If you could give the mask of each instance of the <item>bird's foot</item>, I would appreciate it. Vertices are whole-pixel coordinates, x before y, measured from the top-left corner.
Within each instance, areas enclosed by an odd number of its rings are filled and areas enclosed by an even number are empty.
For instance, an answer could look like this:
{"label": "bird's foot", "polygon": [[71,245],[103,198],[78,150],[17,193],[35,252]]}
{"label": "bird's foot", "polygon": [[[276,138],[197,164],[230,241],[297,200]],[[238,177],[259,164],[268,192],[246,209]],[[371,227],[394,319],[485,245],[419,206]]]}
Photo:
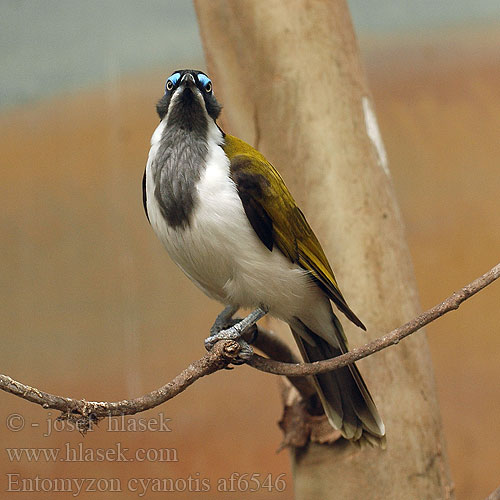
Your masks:
{"label": "bird's foot", "polygon": [[[229,328],[222,330],[216,330],[215,328],[218,320],[226,311],[229,312],[227,307],[218,317],[211,330],[212,335],[205,340],[205,348],[210,351],[219,340],[236,340],[240,345],[241,349],[237,359],[232,364],[242,364],[251,358],[253,354],[253,350],[249,343],[242,338],[242,336],[248,328],[252,326],[268,312],[263,308],[258,308],[250,313],[249,315]],[[223,319],[227,322],[227,313]],[[231,317],[237,311],[233,311],[230,316]]]}
{"label": "bird's foot", "polygon": [[205,339],[205,347],[209,352],[219,340],[236,340],[240,346],[240,351],[237,358],[231,363],[236,364],[242,364],[246,361],[251,358],[253,354],[253,350],[249,343],[244,340],[241,336],[242,335],[240,330],[236,328],[239,324],[239,323],[225,330],[222,330],[215,334]]}

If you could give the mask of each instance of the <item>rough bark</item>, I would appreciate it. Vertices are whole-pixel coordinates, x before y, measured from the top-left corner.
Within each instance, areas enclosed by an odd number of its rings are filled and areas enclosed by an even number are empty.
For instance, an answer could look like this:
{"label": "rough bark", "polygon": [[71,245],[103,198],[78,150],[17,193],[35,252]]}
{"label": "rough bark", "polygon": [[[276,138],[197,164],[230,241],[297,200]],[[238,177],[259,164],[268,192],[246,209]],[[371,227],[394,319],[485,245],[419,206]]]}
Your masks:
{"label": "rough bark", "polygon": [[[367,335],[343,321],[352,344],[358,345],[411,319],[419,310],[415,282],[403,227],[372,109],[372,105],[348,9],[343,0],[270,0],[266,1],[244,0],[196,0],[195,4],[209,71],[219,100],[224,106],[223,123],[227,131],[252,143],[278,168],[322,243],[333,267],[348,303],[368,327]],[[387,450],[358,448],[341,440],[331,445],[311,444],[292,453],[296,499],[418,498],[423,499],[449,498],[453,496],[444,446],[430,358],[425,335],[420,332],[398,346],[362,361],[359,365],[387,426]]]}

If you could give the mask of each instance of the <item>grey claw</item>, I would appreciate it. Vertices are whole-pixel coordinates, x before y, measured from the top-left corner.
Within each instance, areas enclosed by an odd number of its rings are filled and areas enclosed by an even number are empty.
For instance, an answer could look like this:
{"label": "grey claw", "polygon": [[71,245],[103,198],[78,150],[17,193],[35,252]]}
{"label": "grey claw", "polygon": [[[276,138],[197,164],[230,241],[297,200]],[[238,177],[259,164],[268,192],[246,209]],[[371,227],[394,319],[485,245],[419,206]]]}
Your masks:
{"label": "grey claw", "polygon": [[208,351],[212,350],[213,346],[214,347],[216,340],[212,338],[216,335],[212,335],[204,340],[205,349]]}
{"label": "grey claw", "polygon": [[240,344],[241,349],[239,353],[237,358],[233,359],[231,363],[235,365],[240,365],[245,363],[252,357],[253,353],[253,349],[246,341],[241,338],[236,341]]}
{"label": "grey claw", "polygon": [[223,340],[234,340],[239,343],[241,348],[238,358],[240,361],[236,360],[232,363],[237,364],[241,364],[251,358],[253,354],[253,350],[251,346],[245,340],[241,338],[241,329],[236,325],[228,329],[221,331],[216,334],[209,337],[205,339],[204,344],[207,351],[210,351],[218,341]]}
{"label": "grey claw", "polygon": [[216,343],[220,340],[240,340],[241,334],[237,324],[227,329],[220,331],[216,333],[205,339],[204,343],[207,350],[211,350]]}
{"label": "grey claw", "polygon": [[248,361],[253,355],[253,350],[252,346],[242,339],[239,341],[241,348],[240,352],[238,356],[240,358],[244,361]]}
{"label": "grey claw", "polygon": [[238,342],[241,348],[238,358],[239,362],[236,359],[232,364],[239,364],[243,363],[251,358],[253,354],[253,350],[249,343],[242,338],[242,334],[254,325],[261,318],[267,313],[267,308],[261,307],[254,310],[246,317],[230,327],[219,331],[218,328],[225,323],[235,321],[231,318],[237,309],[233,306],[227,306],[224,310],[218,317],[210,330],[211,336],[204,340],[205,347],[209,352],[219,340],[234,340]]}

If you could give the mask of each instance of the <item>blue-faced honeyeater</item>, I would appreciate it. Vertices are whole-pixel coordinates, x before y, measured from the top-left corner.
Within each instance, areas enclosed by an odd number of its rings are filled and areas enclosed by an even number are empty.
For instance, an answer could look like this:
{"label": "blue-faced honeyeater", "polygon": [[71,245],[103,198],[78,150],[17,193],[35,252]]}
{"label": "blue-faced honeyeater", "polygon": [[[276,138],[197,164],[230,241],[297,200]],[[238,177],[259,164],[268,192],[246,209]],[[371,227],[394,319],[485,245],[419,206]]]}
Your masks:
{"label": "blue-faced honeyeater", "polygon": [[[210,297],[227,305],[220,319],[228,319],[240,308],[251,308],[271,315],[288,323],[304,360],[310,362],[331,358],[347,352],[347,341],[341,323],[332,310],[331,303],[356,325],[364,329],[364,325],[348,306],[338,286],[331,267],[319,242],[278,172],[263,155],[242,140],[223,132],[216,122],[222,108],[213,93],[211,80],[204,72],[193,70],[177,70],[167,79],[164,94],[156,106],[161,121],[153,135],[143,182],[143,201],[150,224],[174,261],[195,284]],[[381,444],[385,438],[385,429],[371,396],[356,366],[352,364],[335,371],[314,376],[314,383],[328,420],[346,439]]]}

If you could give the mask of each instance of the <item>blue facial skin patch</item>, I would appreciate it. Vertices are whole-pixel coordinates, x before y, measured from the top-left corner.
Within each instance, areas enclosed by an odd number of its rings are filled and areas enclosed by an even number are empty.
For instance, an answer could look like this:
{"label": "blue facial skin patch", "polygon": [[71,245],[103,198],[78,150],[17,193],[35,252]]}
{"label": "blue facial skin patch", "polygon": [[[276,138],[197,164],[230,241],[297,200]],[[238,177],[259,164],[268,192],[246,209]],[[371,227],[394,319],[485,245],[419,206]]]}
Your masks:
{"label": "blue facial skin patch", "polygon": [[200,82],[205,88],[207,84],[211,83],[210,79],[205,75],[200,73],[200,74],[196,75],[198,76],[199,83]]}
{"label": "blue facial skin patch", "polygon": [[167,83],[169,81],[175,86],[180,77],[180,73],[174,73],[167,79]]}

